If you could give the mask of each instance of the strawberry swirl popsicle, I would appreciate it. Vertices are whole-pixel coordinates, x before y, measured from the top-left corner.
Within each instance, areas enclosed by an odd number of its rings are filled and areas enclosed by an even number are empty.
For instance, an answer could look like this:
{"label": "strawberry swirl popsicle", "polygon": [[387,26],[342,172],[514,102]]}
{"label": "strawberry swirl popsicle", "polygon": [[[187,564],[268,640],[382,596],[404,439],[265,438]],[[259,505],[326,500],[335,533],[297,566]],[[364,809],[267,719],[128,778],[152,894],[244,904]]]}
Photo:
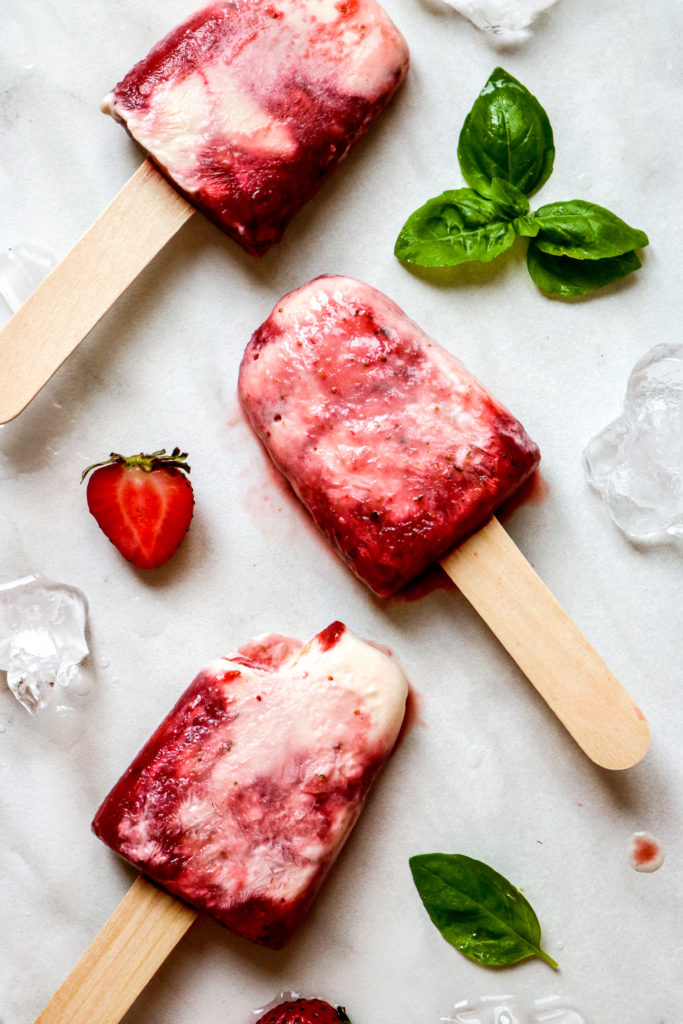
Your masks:
{"label": "strawberry swirl popsicle", "polygon": [[405,40],[375,0],[228,0],[211,4],[190,17],[155,46],[103,100],[102,108],[121,123],[184,196],[251,254],[260,255],[278,241],[292,216],[315,192],[391,98],[407,72],[409,57]]}
{"label": "strawberry swirl popsicle", "polygon": [[395,660],[336,621],[307,643],[276,635],[252,642],[227,658],[210,662],[191,684],[98,809],[92,829],[110,847],[172,893],[209,914],[242,936],[271,948],[280,948],[307,914],[319,888],[357,820],[370,787],[395,744],[404,717],[408,681]]}
{"label": "strawberry swirl popsicle", "polygon": [[242,361],[239,378],[239,395],[257,434],[323,533],[348,565],[377,595],[388,596],[401,588],[457,543],[480,527],[535,469],[541,455],[519,422],[451,355],[425,334],[392,300],[366,284],[345,277],[323,276],[285,296],[251,338]]}

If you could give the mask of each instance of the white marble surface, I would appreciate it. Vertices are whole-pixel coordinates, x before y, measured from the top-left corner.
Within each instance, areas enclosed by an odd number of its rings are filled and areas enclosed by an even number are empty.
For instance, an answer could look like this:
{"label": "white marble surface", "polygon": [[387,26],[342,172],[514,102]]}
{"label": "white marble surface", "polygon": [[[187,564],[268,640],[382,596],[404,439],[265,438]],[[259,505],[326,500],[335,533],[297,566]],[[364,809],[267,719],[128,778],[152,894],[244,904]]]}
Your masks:
{"label": "white marble surface", "polygon": [[[460,1001],[507,991],[524,1007],[553,994],[582,1011],[589,1024],[675,1024],[683,1007],[683,793],[680,643],[683,554],[675,546],[639,550],[618,533],[582,476],[581,453],[587,441],[618,414],[630,369],[654,343],[680,339],[681,16],[677,0],[562,0],[540,19],[525,46],[500,53],[465,19],[421,0],[385,0],[410,43],[414,65],[402,93],[353,155],[291,226],[283,244],[255,263],[199,216],[194,216],[21,416],[0,430],[0,581],[36,572],[80,587],[90,598],[90,650],[72,712],[32,719],[5,688],[0,691],[0,895],[3,940],[0,961],[0,1023],[30,1024],[125,892],[134,874],[88,831],[93,811],[118,775],[203,662],[266,630],[308,636],[337,617],[398,653],[419,696],[420,718],[387,768],[309,920],[285,952],[260,951],[204,919],[193,928],[125,1018],[126,1024],[239,1024],[282,989],[297,989],[345,1003],[355,1024],[434,1024]],[[236,408],[236,368],[247,338],[282,293],[323,271],[355,275],[388,292],[430,332],[454,350],[520,418],[542,449],[546,497],[519,508],[507,524],[513,537],[651,719],[653,746],[641,765],[621,775],[600,770],[585,759],[460,595],[439,589],[417,601],[375,599],[339,564],[274,475]],[[31,0],[4,0],[0,41],[0,250],[28,241],[62,257],[138,165],[140,156],[121,129],[99,113],[99,98],[190,6],[187,0]],[[404,217],[429,196],[462,183],[455,153],[461,122],[491,70],[498,62],[536,93],[550,115],[557,144],[555,171],[536,201],[581,197],[606,205],[651,236],[642,271],[595,298],[567,303],[547,300],[530,283],[519,247],[487,267],[463,268],[441,283],[399,265],[391,251]],[[542,921],[545,945],[562,969],[529,961],[502,974],[472,965],[441,939],[419,904],[406,864],[410,854],[440,849],[482,858],[523,888]],[[80,471],[112,450],[135,451],[177,444],[189,450],[198,507],[191,532],[176,557],[163,569],[144,576],[119,558],[87,512]],[[634,831],[653,832],[668,855],[659,872],[639,874],[628,863],[628,841]]]}

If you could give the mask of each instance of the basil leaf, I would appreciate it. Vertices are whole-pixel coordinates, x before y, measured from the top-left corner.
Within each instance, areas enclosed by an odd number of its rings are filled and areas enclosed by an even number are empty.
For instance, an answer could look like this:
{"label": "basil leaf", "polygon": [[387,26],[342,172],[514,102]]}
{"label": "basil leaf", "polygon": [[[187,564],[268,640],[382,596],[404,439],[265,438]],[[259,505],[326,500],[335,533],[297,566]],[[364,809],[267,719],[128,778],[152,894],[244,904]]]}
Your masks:
{"label": "basil leaf", "polygon": [[544,252],[537,245],[537,240],[530,241],[527,253],[527,268],[535,284],[543,291],[550,294],[567,297],[584,295],[614,282],[640,268],[641,262],[633,251],[618,256],[589,260],[580,260],[565,256],[558,256]]}
{"label": "basil leaf", "polygon": [[511,183],[495,176],[491,183],[491,198],[508,218],[513,218],[528,214],[530,208],[528,199],[524,193]]}
{"label": "basil leaf", "polygon": [[531,215],[540,226],[536,244],[541,251],[554,255],[591,260],[617,256],[648,245],[649,241],[645,233],[631,227],[607,209],[583,200],[573,200],[548,204],[540,208]]}
{"label": "basil leaf", "polygon": [[402,228],[396,242],[394,252],[401,261],[426,267],[446,267],[473,260],[488,262],[511,246],[516,238],[511,222],[502,216],[496,204],[478,195],[473,190],[464,188],[448,191],[430,200],[412,214]]}
{"label": "basil leaf", "polygon": [[468,184],[482,195],[490,197],[493,178],[500,178],[514,185],[527,196],[538,190],[551,174],[555,153],[552,128],[544,110],[538,100],[519,82],[498,66],[492,73],[465,120],[458,142],[458,158],[462,172]]}
{"label": "basil leaf", "polygon": [[537,917],[527,900],[502,876],[482,862],[459,854],[432,853],[414,856],[409,861],[414,882],[428,914],[445,939],[471,960],[487,966],[509,965],[532,956],[539,956],[556,969],[557,963],[540,948],[541,929]]}
{"label": "basil leaf", "polygon": [[540,226],[532,214],[529,215],[516,217],[513,221],[513,226],[517,235],[524,237],[534,237],[539,234]]}

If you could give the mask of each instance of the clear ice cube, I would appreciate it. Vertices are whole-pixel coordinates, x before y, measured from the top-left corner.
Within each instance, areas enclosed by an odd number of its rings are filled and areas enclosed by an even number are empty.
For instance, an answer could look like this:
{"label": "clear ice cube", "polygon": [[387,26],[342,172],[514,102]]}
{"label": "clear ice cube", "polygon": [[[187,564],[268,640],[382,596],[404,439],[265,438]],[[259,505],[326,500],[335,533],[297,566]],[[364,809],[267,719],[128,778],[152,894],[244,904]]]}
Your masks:
{"label": "clear ice cube", "polygon": [[55,687],[66,688],[76,675],[77,667],[89,652],[85,637],[87,602],[82,592],[74,587],[52,581],[39,575],[32,575],[0,585],[0,669],[6,672],[8,686],[23,706],[33,714],[47,705]]}
{"label": "clear ice cube", "polygon": [[537,999],[529,1006],[522,1006],[512,995],[489,995],[473,1000],[466,999],[455,1004],[453,1017],[442,1018],[441,1024],[552,1024],[586,1024],[584,1017],[574,1008],[569,1006],[559,997],[554,995]]}
{"label": "clear ice cube", "polygon": [[648,352],[635,366],[630,376],[622,415],[608,426],[589,443],[584,453],[584,466],[587,480],[599,492],[610,515],[619,528],[633,541],[660,542],[683,538],[683,344],[660,344]]}
{"label": "clear ice cube", "polygon": [[441,6],[448,5],[467,18],[479,29],[490,34],[496,44],[503,46],[513,45],[526,41],[531,35],[530,28],[537,16],[554,4],[557,0],[426,0],[432,5]]}
{"label": "clear ice cube", "polygon": [[5,306],[0,311],[10,314],[16,312],[38,285],[55,266],[56,260],[48,250],[32,244],[21,243],[0,254],[0,299],[4,300],[0,307]]}

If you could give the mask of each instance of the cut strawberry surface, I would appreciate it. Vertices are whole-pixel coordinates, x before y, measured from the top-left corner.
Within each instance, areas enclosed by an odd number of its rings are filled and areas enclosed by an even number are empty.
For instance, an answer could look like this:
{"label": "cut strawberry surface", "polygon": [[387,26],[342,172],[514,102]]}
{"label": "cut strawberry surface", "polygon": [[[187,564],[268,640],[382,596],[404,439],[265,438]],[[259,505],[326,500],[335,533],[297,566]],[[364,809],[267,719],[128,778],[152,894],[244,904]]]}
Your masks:
{"label": "cut strawberry surface", "polygon": [[282,1003],[270,1010],[259,1019],[257,1024],[339,1024],[339,1022],[350,1022],[343,1007],[335,1007],[320,999],[298,999]]}
{"label": "cut strawberry surface", "polygon": [[193,489],[186,475],[190,471],[186,454],[175,448],[168,456],[165,449],[149,454],[142,453],[128,457],[113,452],[108,460],[88,467],[82,475],[82,480],[91,472],[87,490],[88,507],[101,529],[124,557],[140,568],[148,569],[161,566],[173,555],[188,530],[194,510]]}

